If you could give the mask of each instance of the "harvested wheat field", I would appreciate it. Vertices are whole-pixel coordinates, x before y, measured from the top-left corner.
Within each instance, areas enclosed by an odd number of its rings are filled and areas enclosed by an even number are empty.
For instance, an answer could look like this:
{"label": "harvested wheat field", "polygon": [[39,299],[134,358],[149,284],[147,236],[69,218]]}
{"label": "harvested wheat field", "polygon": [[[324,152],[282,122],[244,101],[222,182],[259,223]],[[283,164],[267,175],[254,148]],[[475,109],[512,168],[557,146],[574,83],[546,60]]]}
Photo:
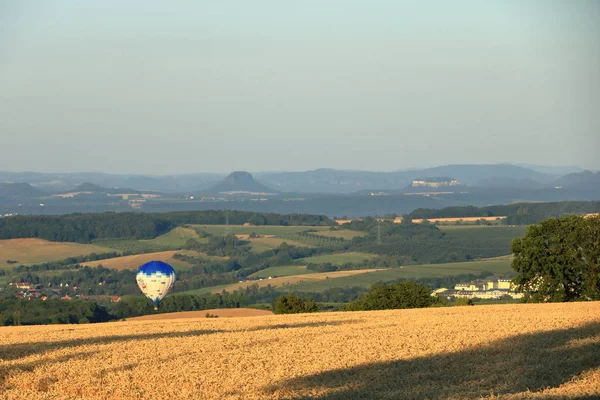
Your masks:
{"label": "harvested wheat field", "polygon": [[8,266],[7,260],[17,261],[16,265],[23,264],[32,264],[60,260],[69,257],[85,255],[93,253],[106,253],[114,250],[96,245],[65,242],[53,242],[41,239],[33,238],[25,238],[21,239],[10,239],[0,240],[0,267]]}
{"label": "harvested wheat field", "polygon": [[245,288],[250,286],[257,285],[260,287],[265,287],[268,285],[275,287],[279,287],[287,285],[306,283],[328,279],[340,278],[385,270],[386,269],[361,269],[357,270],[351,270],[303,274],[299,275],[285,276],[270,279],[254,280],[219,286],[211,288],[207,288],[191,291],[191,293],[207,293],[205,292],[219,293],[224,290],[228,291],[232,291]]}
{"label": "harvested wheat field", "polygon": [[96,267],[100,265],[106,268],[118,270],[136,270],[141,265],[150,261],[163,261],[172,264],[176,261],[172,258],[175,253],[179,253],[182,251],[165,251],[161,252],[148,253],[125,256],[102,260],[82,263],[83,266]]}
{"label": "harvested wheat field", "polygon": [[150,253],[146,253],[119,257],[108,259],[82,263],[82,265],[93,267],[101,265],[106,268],[120,270],[136,270],[141,265],[150,261],[162,261],[170,264],[175,268],[180,268],[185,269],[191,267],[191,265],[183,261],[178,260],[172,257],[177,253],[199,257],[204,257],[223,260],[227,257],[219,257],[207,256],[202,253],[188,250],[177,250],[175,251],[166,251]]}
{"label": "harvested wheat field", "polygon": [[248,317],[268,315],[273,315],[272,311],[247,308],[223,308],[221,309],[211,309],[199,311],[191,311],[177,312],[158,314],[147,315],[138,317],[127,318],[127,321],[138,321],[175,319],[206,318],[207,313],[221,318],[244,317]]}
{"label": "harvested wheat field", "polygon": [[369,398],[402,399],[543,399],[562,398],[595,399],[600,391],[600,302],[589,303],[479,306],[366,312],[330,313],[221,319],[198,319],[119,322],[94,325],[22,327],[0,327],[0,397],[7,399],[342,399]]}

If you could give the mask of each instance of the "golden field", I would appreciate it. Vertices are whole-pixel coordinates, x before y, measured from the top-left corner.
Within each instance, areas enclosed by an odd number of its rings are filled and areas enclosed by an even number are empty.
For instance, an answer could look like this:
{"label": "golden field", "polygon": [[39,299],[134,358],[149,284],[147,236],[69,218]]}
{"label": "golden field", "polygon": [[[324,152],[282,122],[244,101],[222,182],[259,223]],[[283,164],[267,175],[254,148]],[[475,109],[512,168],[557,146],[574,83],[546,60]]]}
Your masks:
{"label": "golden field", "polygon": [[148,253],[125,256],[102,260],[81,263],[81,265],[92,267],[97,267],[101,265],[106,268],[117,270],[136,270],[143,264],[152,261],[161,261],[166,262],[172,265],[176,265],[183,262],[173,259],[173,255],[177,253],[186,253],[183,251],[165,251],[161,252]]}
{"label": "golden field", "polygon": [[219,309],[210,309],[199,311],[188,311],[157,314],[146,315],[137,317],[127,318],[127,321],[150,321],[174,319],[206,318],[206,313],[222,318],[228,318],[249,317],[269,315],[273,315],[272,311],[248,308],[223,308]]}
{"label": "golden field", "polygon": [[[507,218],[506,216],[494,216],[492,217],[466,217],[454,218],[450,217],[440,218],[418,219],[412,219],[412,223],[421,223],[425,221],[432,223],[437,223],[435,222],[443,223],[466,222],[475,222],[479,220],[490,221],[503,220]],[[339,219],[334,221],[339,225],[341,225],[354,221],[351,219]],[[393,222],[396,223],[402,223],[402,217],[396,217]]]}
{"label": "golden field", "polygon": [[194,319],[117,322],[93,325],[74,325],[0,328],[0,399],[15,399],[349,399],[362,398],[409,399],[597,399],[600,392],[600,302],[563,304],[504,305],[362,312],[332,313],[217,319]]}
{"label": "golden field", "polygon": [[81,263],[81,265],[92,267],[97,267],[101,265],[106,268],[117,270],[136,270],[143,264],[152,261],[162,261],[167,263],[176,268],[180,268],[185,269],[191,267],[191,264],[172,258],[176,253],[222,260],[226,259],[228,257],[207,256],[203,253],[189,250],[174,250],[166,251],[140,254],[125,256],[102,260]]}
{"label": "golden field", "polygon": [[109,248],[90,244],[82,244],[66,242],[53,242],[41,239],[31,238],[26,238],[22,239],[10,239],[0,240],[0,267],[8,266],[7,260],[14,260],[19,262],[15,265],[25,264],[23,265],[60,260],[70,257],[86,255],[93,253],[106,253],[114,250]]}
{"label": "golden field", "polygon": [[264,278],[260,280],[249,280],[242,282],[200,289],[193,292],[202,293],[210,292],[215,293],[221,293],[223,290],[228,291],[232,291],[244,289],[250,286],[257,285],[260,287],[265,287],[269,285],[273,287],[279,287],[296,284],[339,278],[364,274],[383,270],[385,269],[372,269],[366,269],[350,270],[303,274],[277,277],[272,279]]}

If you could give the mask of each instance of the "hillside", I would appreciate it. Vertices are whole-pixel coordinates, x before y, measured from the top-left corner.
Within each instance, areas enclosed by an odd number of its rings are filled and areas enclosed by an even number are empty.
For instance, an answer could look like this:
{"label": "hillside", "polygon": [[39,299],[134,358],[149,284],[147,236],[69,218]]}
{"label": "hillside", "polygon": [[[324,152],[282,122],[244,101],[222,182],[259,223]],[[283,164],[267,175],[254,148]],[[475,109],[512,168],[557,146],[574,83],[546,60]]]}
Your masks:
{"label": "hillside", "polygon": [[97,267],[101,265],[105,268],[116,270],[137,270],[142,265],[151,261],[162,261],[167,263],[176,268],[189,269],[191,265],[173,258],[176,253],[182,253],[182,251],[164,251],[162,252],[158,252],[132,255],[96,261],[82,263],[82,265],[92,267]]}
{"label": "hillside", "polygon": [[560,186],[566,188],[593,189],[597,189],[600,188],[600,172],[595,173],[591,171],[584,171],[580,173],[572,173],[564,176],[554,182],[554,186]]}
{"label": "hillside", "polygon": [[45,240],[33,238],[27,238],[23,239],[12,239],[0,240],[0,268],[14,265],[8,264],[8,260],[16,261],[18,265],[23,265],[40,263],[61,260],[66,258],[87,255],[94,253],[106,253],[114,250],[110,248],[98,245],[84,244],[65,242],[53,242]]}
{"label": "hillside", "polygon": [[230,318],[138,321],[64,326],[4,327],[0,339],[0,378],[3,382],[2,397],[6,399],[40,398],[135,399],[307,399],[401,398],[422,399],[594,399],[600,390],[600,302],[583,303],[506,305],[445,308]]}
{"label": "hillside", "polygon": [[480,188],[490,188],[511,189],[515,188],[528,189],[540,189],[548,186],[538,181],[532,179],[524,178],[500,177],[491,177],[482,179],[476,182],[474,186]]}
{"label": "hillside", "polygon": [[9,198],[27,198],[34,197],[36,198],[45,195],[45,193],[27,183],[21,182],[16,183],[0,183],[0,198],[4,197]]}
{"label": "hillside", "polygon": [[272,195],[276,194],[276,191],[256,181],[250,173],[243,171],[235,171],[230,174],[222,181],[213,186],[205,192],[206,194],[223,195]]}
{"label": "hillside", "polygon": [[265,173],[260,175],[261,180],[268,185],[283,191],[296,192],[349,193],[364,190],[400,190],[411,184],[414,179],[425,177],[448,176],[455,178],[462,184],[473,185],[482,180],[493,178],[499,179],[506,178],[528,180],[546,184],[559,176],[539,172],[532,169],[508,164],[471,165],[465,163],[464,165],[448,165],[429,168],[387,172],[360,171],[327,169],[320,169],[302,172],[291,172]]}

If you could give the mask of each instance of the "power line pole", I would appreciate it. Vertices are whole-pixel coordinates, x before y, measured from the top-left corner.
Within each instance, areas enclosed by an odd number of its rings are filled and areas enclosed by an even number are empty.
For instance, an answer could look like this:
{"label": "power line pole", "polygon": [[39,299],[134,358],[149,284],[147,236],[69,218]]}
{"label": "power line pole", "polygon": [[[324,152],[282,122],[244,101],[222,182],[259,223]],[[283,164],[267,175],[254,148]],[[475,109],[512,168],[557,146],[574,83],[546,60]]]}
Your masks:
{"label": "power line pole", "polygon": [[226,224],[225,229],[225,236],[229,235],[229,221],[228,210],[226,210],[225,212],[226,216],[225,214],[226,219],[225,224]]}
{"label": "power line pole", "polygon": [[381,221],[382,220],[378,219],[378,223],[377,240],[377,244],[380,245],[381,245]]}

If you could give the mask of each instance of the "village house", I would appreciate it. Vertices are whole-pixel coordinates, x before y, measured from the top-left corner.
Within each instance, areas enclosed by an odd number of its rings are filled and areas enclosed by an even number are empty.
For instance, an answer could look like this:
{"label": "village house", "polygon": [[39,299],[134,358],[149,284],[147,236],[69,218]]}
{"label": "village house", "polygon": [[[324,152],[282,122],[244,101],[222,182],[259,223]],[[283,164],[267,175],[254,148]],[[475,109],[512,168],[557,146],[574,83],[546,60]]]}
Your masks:
{"label": "village house", "polygon": [[31,284],[27,282],[12,282],[8,284],[10,285],[8,286],[13,286],[17,288],[18,289],[22,289],[27,290],[31,288]]}

